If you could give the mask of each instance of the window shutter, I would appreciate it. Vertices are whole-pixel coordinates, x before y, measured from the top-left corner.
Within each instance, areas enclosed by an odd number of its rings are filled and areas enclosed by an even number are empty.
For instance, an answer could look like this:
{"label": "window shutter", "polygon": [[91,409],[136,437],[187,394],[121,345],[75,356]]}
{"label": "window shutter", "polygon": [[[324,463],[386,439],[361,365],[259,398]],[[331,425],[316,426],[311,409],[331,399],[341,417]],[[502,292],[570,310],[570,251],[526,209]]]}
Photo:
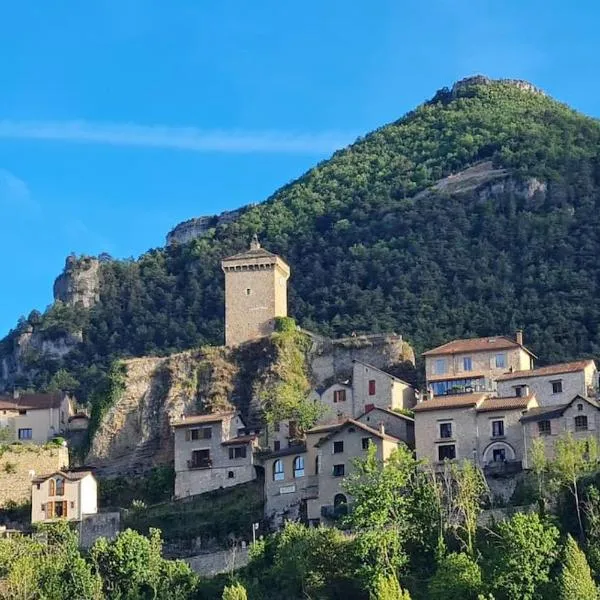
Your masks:
{"label": "window shutter", "polygon": [[50,479],[49,482],[49,494],[50,496],[54,496],[55,494],[55,481],[54,479]]}
{"label": "window shutter", "polygon": [[46,506],[46,514],[48,519],[52,519],[54,516],[54,503],[52,502],[48,502]]}
{"label": "window shutter", "polygon": [[68,501],[63,501],[62,504],[62,513],[64,518],[68,517],[67,516]]}
{"label": "window shutter", "polygon": [[191,435],[191,433],[189,429],[186,429],[185,434],[185,441],[190,441]]}

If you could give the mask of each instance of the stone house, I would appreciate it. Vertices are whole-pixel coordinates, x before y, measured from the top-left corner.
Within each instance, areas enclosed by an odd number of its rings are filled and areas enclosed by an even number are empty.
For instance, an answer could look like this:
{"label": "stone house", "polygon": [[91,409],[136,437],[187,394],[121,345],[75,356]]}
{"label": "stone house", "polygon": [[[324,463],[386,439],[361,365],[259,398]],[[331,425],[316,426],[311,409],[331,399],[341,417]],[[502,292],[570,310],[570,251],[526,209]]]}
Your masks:
{"label": "stone house", "polygon": [[523,336],[521,331],[517,331],[515,339],[502,336],[456,340],[447,343],[423,353],[425,362],[427,389],[435,396],[473,392],[495,392],[497,377],[511,371],[525,371],[533,368],[535,355],[523,345]]}
{"label": "stone house", "polygon": [[42,394],[35,393],[31,394],[18,394],[8,397],[0,397],[0,425],[9,439],[38,444],[44,444],[54,437],[64,434],[68,430],[69,418],[74,414],[72,398],[66,393]]}
{"label": "stone house", "polygon": [[484,470],[489,473],[516,471],[521,469],[525,454],[523,435],[520,420],[522,415],[537,407],[537,402],[534,395],[505,398],[495,398],[486,393],[471,393],[446,397],[433,398],[418,404],[414,410],[415,418],[416,458],[426,460],[431,464],[435,465],[447,460],[475,459]]}
{"label": "stone house", "polygon": [[357,418],[358,421],[374,429],[379,430],[383,424],[386,433],[404,442],[411,449],[415,449],[415,434],[414,419],[406,415],[385,408],[375,407],[369,411],[364,413]]}
{"label": "stone house", "polygon": [[246,435],[245,426],[239,414],[232,412],[219,414],[213,414],[187,417],[173,423],[174,440],[175,497],[179,498],[196,495],[220,488],[229,487],[256,479],[256,472],[253,452],[258,443],[256,435]]}
{"label": "stone house", "polygon": [[278,256],[262,248],[255,235],[249,250],[223,259],[221,264],[225,275],[225,345],[232,347],[269,335],[274,331],[276,317],[287,317],[287,281],[290,275],[290,266]]}
{"label": "stone house", "polygon": [[524,455],[526,468],[531,468],[531,449],[535,439],[541,439],[544,444],[546,458],[551,460],[554,456],[554,447],[557,439],[566,434],[570,434],[577,439],[585,439],[592,436],[600,442],[600,405],[597,401],[578,395],[564,405],[554,406],[542,406],[525,412],[520,420],[522,426],[525,451]]}
{"label": "stone house", "polygon": [[505,396],[534,393],[540,406],[549,406],[566,405],[575,395],[588,396],[596,396],[598,389],[598,373],[595,362],[590,359],[547,366],[530,370],[510,372],[497,377],[498,396]]}
{"label": "stone house", "polygon": [[31,523],[52,521],[58,519],[64,519],[76,521],[81,521],[85,515],[97,514],[97,483],[91,471],[57,471],[53,473],[32,479],[31,494],[32,505],[31,512]]}

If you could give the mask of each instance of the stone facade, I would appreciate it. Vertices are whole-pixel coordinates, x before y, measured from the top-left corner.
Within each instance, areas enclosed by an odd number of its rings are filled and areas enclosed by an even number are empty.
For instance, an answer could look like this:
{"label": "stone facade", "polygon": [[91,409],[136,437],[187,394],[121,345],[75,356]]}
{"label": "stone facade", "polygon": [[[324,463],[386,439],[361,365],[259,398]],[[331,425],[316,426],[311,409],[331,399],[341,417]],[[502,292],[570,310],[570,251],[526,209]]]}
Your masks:
{"label": "stone facade", "polygon": [[31,523],[52,521],[58,519],[65,519],[73,521],[81,521],[84,514],[97,514],[97,481],[89,471],[79,472],[57,471],[53,473],[32,479],[31,494],[32,504]]}
{"label": "stone facade", "polygon": [[596,394],[598,390],[598,373],[594,360],[586,360],[573,363],[567,363],[526,371],[504,374],[498,378],[497,389],[499,396],[508,396],[515,395],[515,391],[525,388],[527,393],[534,393],[540,406],[550,406],[563,405],[569,402],[577,395],[587,396]]}
{"label": "stone facade", "polygon": [[79,544],[84,549],[88,549],[92,547],[96,540],[102,537],[112,541],[118,534],[120,530],[120,512],[104,512],[106,513],[88,514],[82,515],[79,531]]}
{"label": "stone facade", "polygon": [[222,260],[222,267],[225,274],[225,345],[232,347],[269,335],[274,331],[275,317],[287,317],[287,281],[290,275],[290,268],[281,258],[263,249],[255,237],[249,251]]}
{"label": "stone facade", "polygon": [[600,406],[595,400],[591,400],[582,396],[575,396],[568,404],[561,406],[542,407],[524,414],[521,419],[525,449],[525,464],[526,468],[531,468],[531,449],[535,439],[540,439],[544,442],[545,454],[548,459],[553,460],[556,441],[566,434],[570,434],[577,439],[585,439],[593,437],[600,442]]}
{"label": "stone facade", "polygon": [[405,415],[386,409],[377,407],[365,413],[357,418],[358,421],[374,429],[379,430],[383,424],[385,432],[402,441],[409,447],[414,449],[415,445],[415,434],[414,419]]}
{"label": "stone facade", "polygon": [[68,448],[56,446],[43,447],[28,445],[18,446],[9,446],[5,449],[0,457],[0,507],[5,506],[7,502],[13,502],[19,504],[30,501],[31,495],[31,481],[33,477],[47,473],[52,473],[67,467],[69,463]]}
{"label": "stone facade", "polygon": [[210,415],[187,418],[174,423],[175,481],[175,497],[180,498],[200,494],[220,488],[229,487],[254,480],[256,476],[253,451],[257,443],[256,436],[244,436],[245,427],[240,417],[233,412],[221,415]]}
{"label": "stone facade", "polygon": [[524,460],[525,454],[522,429],[519,419],[524,412],[538,406],[534,396],[515,398],[491,398],[486,394],[471,393],[449,399],[440,398],[423,402],[415,407],[415,424],[416,454],[418,459],[425,460],[434,465],[447,459],[468,460],[476,459],[480,465],[490,471],[501,471],[509,463],[516,465]]}

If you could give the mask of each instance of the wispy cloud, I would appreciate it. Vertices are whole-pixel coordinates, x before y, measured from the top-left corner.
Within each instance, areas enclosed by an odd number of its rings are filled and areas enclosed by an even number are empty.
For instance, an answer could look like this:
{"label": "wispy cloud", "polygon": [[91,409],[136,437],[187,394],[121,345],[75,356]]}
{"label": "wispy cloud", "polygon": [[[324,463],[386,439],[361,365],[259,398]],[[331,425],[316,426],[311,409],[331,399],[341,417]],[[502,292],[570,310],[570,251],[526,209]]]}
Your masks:
{"label": "wispy cloud", "polygon": [[9,139],[27,139],[137,147],[156,148],[200,152],[319,154],[331,152],[352,142],[356,135],[330,132],[308,134],[300,134],[268,131],[262,132],[230,131],[209,131],[191,127],[172,127],[161,125],[149,125],[87,122],[83,121],[44,122],[0,120],[0,138]]}
{"label": "wispy cloud", "polygon": [[40,206],[32,197],[29,187],[26,182],[18,177],[8,170],[0,168],[0,208],[9,209],[32,216],[37,216],[40,211]]}

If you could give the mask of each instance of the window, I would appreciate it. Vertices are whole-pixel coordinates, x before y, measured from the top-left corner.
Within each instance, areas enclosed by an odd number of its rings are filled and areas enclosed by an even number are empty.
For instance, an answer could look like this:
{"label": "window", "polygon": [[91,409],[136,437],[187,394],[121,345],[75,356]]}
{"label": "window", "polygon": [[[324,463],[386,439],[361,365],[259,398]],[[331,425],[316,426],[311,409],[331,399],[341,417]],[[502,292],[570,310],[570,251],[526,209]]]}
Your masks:
{"label": "window", "polygon": [[230,460],[242,458],[246,458],[246,453],[247,449],[246,446],[241,446],[237,447],[238,446],[229,448],[229,458]]}
{"label": "window", "polygon": [[245,292],[247,296],[251,295],[251,290],[250,288],[246,288]]}
{"label": "window", "polygon": [[18,439],[21,440],[31,440],[32,438],[32,429],[30,428],[23,428],[18,430]]}
{"label": "window", "polygon": [[496,354],[495,359],[495,364],[496,368],[505,368],[506,366],[506,355],[503,353],[499,354]]}
{"label": "window", "polygon": [[581,403],[577,405],[577,410],[579,411],[583,411],[583,403],[582,405]]}
{"label": "window", "polygon": [[276,422],[274,425],[274,432],[280,432],[281,427],[280,426],[280,422]]}
{"label": "window", "polygon": [[575,417],[575,431],[587,431],[588,429],[588,420],[587,416],[581,415],[579,415]]}
{"label": "window", "polygon": [[304,476],[304,458],[300,456],[299,456],[294,459],[294,478],[299,478]]}
{"label": "window", "polygon": [[434,363],[434,372],[439,375],[441,374],[445,374],[446,372],[446,359],[436,359]]}
{"label": "window", "polygon": [[320,458],[318,454],[315,458],[315,475],[318,475],[320,471]]}
{"label": "window", "polygon": [[198,428],[187,430],[185,435],[186,441],[196,441],[202,439],[211,439],[212,435],[212,427],[206,427],[204,428]]}
{"label": "window", "polygon": [[75,507],[75,503],[76,502],[72,501],[70,503],[70,508],[74,509]]}
{"label": "window", "polygon": [[364,437],[366,438],[362,438],[361,443],[362,441],[362,448],[363,450],[367,450],[369,447],[369,446],[371,439],[370,437]]}
{"label": "window", "polygon": [[283,462],[279,459],[278,459],[274,462],[273,467],[273,480],[275,481],[279,481],[283,480],[285,476]]}
{"label": "window", "polygon": [[562,388],[562,380],[559,380],[551,382],[552,386],[552,392],[553,394],[562,393],[563,389]]}
{"label": "window", "polygon": [[56,486],[55,481],[54,479],[50,479],[49,482],[49,493],[48,491],[49,496],[54,496],[55,494],[55,490]]}
{"label": "window", "polygon": [[376,394],[376,381],[374,380],[369,380],[369,395],[372,396]]}
{"label": "window", "polygon": [[456,457],[456,448],[454,444],[448,445],[442,445],[438,446],[438,459],[440,462],[446,460],[454,460]]}
{"label": "window", "polygon": [[345,402],[346,400],[346,390],[341,389],[343,390],[338,390],[334,391],[334,400],[333,398],[334,403]]}
{"label": "window", "polygon": [[335,441],[333,445],[333,453],[343,453],[344,449],[344,445],[343,441]]}
{"label": "window", "polygon": [[229,479],[233,479],[235,476],[234,472],[232,471],[228,471],[228,477]]}
{"label": "window", "polygon": [[27,410],[25,409],[19,409],[18,414],[21,415],[25,415],[27,414]]}
{"label": "window", "polygon": [[522,397],[526,395],[527,386],[525,385],[514,386],[515,397]]}
{"label": "window", "polygon": [[493,462],[505,462],[506,460],[506,449],[504,448],[495,448],[497,449],[493,449],[493,454],[492,458]]}
{"label": "window", "polygon": [[502,437],[505,435],[504,430],[504,421],[502,420],[495,420],[491,422],[492,428],[492,437]]}
{"label": "window", "polygon": [[538,422],[538,429],[539,435],[543,436],[550,435],[551,433],[551,424],[550,420],[544,420]]}
{"label": "window", "polygon": [[345,472],[345,465],[343,464],[335,464],[337,465],[333,465],[333,476],[337,477],[341,477],[344,476]]}
{"label": "window", "polygon": [[191,458],[188,462],[188,468],[196,469],[197,468],[208,468],[211,466],[210,451],[209,449],[205,449],[201,450],[195,450],[191,452]]}
{"label": "window", "polygon": [[55,483],[56,481],[55,490],[56,488],[55,495],[58,496],[63,496],[64,494],[64,490],[65,482],[63,478],[56,478]]}
{"label": "window", "polygon": [[463,360],[463,370],[466,371],[471,371],[472,369],[472,358],[470,357],[464,357]]}
{"label": "window", "polygon": [[439,427],[439,431],[440,433],[439,437],[443,439],[448,438],[452,438],[452,423],[440,423]]}
{"label": "window", "polygon": [[273,443],[274,451],[279,451],[281,447],[281,444],[279,440],[275,440]]}

